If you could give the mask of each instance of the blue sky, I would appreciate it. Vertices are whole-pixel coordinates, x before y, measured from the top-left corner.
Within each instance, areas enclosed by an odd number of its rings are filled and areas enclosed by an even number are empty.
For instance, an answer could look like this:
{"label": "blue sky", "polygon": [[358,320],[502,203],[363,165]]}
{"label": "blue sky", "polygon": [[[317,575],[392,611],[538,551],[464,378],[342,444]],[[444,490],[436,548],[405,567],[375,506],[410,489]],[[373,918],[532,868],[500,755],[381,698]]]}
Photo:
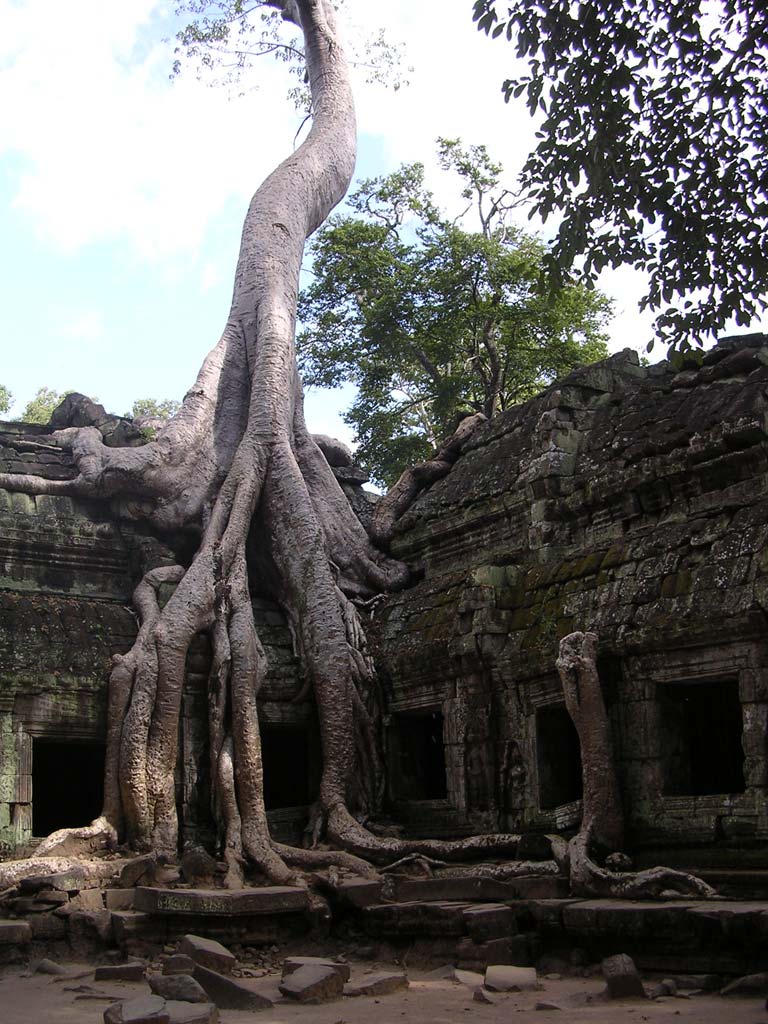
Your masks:
{"label": "blue sky", "polygon": [[[94,394],[112,411],[124,413],[138,397],[181,398],[222,327],[227,313],[242,218],[252,191],[292,145],[298,121],[286,98],[283,68],[265,61],[257,90],[238,98],[197,81],[194,74],[169,82],[172,45],[161,41],[173,32],[172,7],[157,0],[105,3],[101,0],[0,0],[0,352],[0,381],[14,392],[17,414],[40,385]],[[359,177],[386,173],[404,161],[421,160],[446,203],[453,192],[450,180],[434,171],[436,136],[460,136],[468,143],[485,143],[513,177],[526,153],[534,131],[523,108],[504,105],[499,85],[512,64],[512,48],[479,36],[471,22],[471,0],[391,0],[373,9],[391,39],[405,42],[412,71],[410,87],[393,93],[357,82],[360,135]],[[650,320],[635,311],[643,283],[628,270],[608,277],[602,287],[617,297],[619,314],[613,328],[613,347],[642,347],[650,335]],[[310,394],[307,409],[311,429],[350,438],[338,415],[350,393]]]}

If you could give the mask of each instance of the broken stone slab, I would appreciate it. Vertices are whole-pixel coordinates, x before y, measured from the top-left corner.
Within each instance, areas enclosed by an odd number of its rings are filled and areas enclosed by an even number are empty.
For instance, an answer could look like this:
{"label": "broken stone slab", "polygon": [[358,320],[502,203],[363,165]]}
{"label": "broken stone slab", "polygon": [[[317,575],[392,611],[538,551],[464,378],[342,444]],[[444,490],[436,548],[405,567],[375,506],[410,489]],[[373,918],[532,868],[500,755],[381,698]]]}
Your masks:
{"label": "broken stone slab", "polygon": [[310,956],[296,956],[287,958],[283,961],[282,974],[283,980],[301,968],[307,966],[314,966],[329,967],[337,971],[340,975],[345,983],[349,981],[350,977],[350,966],[346,961],[338,962],[329,958]]}
{"label": "broken stone slab", "polygon": [[254,1011],[271,1008],[273,1004],[269,999],[255,992],[231,978],[210,969],[200,964],[196,964],[193,977],[198,982],[208,995],[209,999],[215,1003],[219,1009],[224,1009]]}
{"label": "broken stone slab", "polygon": [[496,1001],[488,994],[484,988],[479,987],[474,989],[473,994],[473,1000],[480,1003],[487,1004],[492,1004]]}
{"label": "broken stone slab", "polygon": [[474,989],[483,986],[485,981],[484,975],[471,971],[458,968],[454,968],[451,975],[454,980],[466,986]]}
{"label": "broken stone slab", "polygon": [[219,942],[204,937],[191,934],[187,934],[180,941],[177,948],[178,952],[187,955],[196,963],[220,974],[230,975],[236,963],[236,957]]}
{"label": "broken stone slab", "polygon": [[67,916],[79,910],[88,911],[100,911],[104,909],[104,902],[102,890],[97,888],[82,889],[71,897],[64,893],[58,895],[66,897],[66,901],[62,900],[62,904],[54,912],[60,916]]}
{"label": "broken stone slab", "polygon": [[537,1002],[535,1005],[535,1011],[561,1011],[562,1007],[555,1003],[550,1001],[543,1000]]}
{"label": "broken stone slab", "polygon": [[152,914],[231,915],[253,915],[303,912],[309,909],[309,897],[307,889],[290,886],[276,886],[239,890],[207,889],[171,889],[139,885],[136,889],[134,904],[136,910]]}
{"label": "broken stone slab", "polygon": [[122,964],[97,966],[94,971],[94,981],[119,981],[134,982],[143,980],[146,966],[143,962],[138,961]]}
{"label": "broken stone slab", "polygon": [[379,972],[365,977],[358,981],[346,984],[343,989],[343,995],[351,997],[368,996],[384,996],[408,988],[409,984],[408,978],[404,972]]}
{"label": "broken stone slab", "polygon": [[195,962],[188,954],[177,953],[167,957],[163,963],[163,975],[193,974],[195,966]]}
{"label": "broken stone slab", "polygon": [[606,982],[606,991],[609,998],[614,999],[639,998],[644,999],[646,995],[642,982],[634,962],[627,954],[618,954],[607,958],[602,961],[601,969]]}
{"label": "broken stone slab", "polygon": [[175,974],[171,975],[159,974],[151,974],[147,978],[152,993],[168,1001],[175,1001],[197,1003],[205,1003],[209,1002],[209,996],[199,983],[190,974]]}
{"label": "broken stone slab", "polygon": [[507,965],[490,965],[485,971],[485,987],[492,991],[504,992],[509,991],[525,991],[536,990],[540,988],[536,970],[531,967],[519,967]]}
{"label": "broken stone slab", "polygon": [[131,889],[141,883],[150,884],[154,879],[158,864],[157,856],[154,852],[131,859],[122,869],[119,878],[119,888]]}
{"label": "broken stone slab", "polygon": [[18,884],[19,892],[23,895],[35,894],[48,889],[66,893],[75,893],[87,884],[85,872],[74,869],[68,872],[62,872],[43,875],[31,876],[20,880]]}
{"label": "broken stone slab", "polygon": [[31,972],[56,976],[65,976],[69,974],[68,969],[48,958],[44,958],[31,966]]}
{"label": "broken stone slab", "polygon": [[0,946],[7,945],[24,945],[32,942],[32,931],[29,923],[25,921],[0,920]]}
{"label": "broken stone slab", "polygon": [[217,1024],[219,1019],[218,1008],[212,1003],[194,1003],[178,1001],[166,1001],[166,1007],[170,1020],[170,1024]]}
{"label": "broken stone slab", "polygon": [[764,972],[760,972],[738,978],[726,985],[720,992],[721,996],[746,996],[763,995],[768,994],[768,973]]}
{"label": "broken stone slab", "polygon": [[145,995],[133,999],[112,1003],[104,1012],[104,1018],[105,1024],[170,1024],[170,1017],[165,1000],[153,995]]}
{"label": "broken stone slab", "polygon": [[341,974],[332,966],[304,965],[284,979],[279,986],[280,992],[288,998],[304,1003],[317,1003],[329,1001],[341,997],[344,989],[344,982]]}

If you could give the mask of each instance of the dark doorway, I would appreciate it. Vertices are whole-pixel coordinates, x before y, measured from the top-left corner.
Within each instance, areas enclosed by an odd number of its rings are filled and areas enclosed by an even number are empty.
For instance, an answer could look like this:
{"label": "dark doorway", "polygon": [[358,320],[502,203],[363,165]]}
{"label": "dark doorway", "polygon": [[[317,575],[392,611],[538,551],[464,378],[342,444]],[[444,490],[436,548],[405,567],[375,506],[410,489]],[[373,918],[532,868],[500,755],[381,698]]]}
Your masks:
{"label": "dark doorway", "polygon": [[742,715],[737,681],[676,683],[659,686],[659,702],[665,795],[683,795],[730,794],[744,792],[745,782],[743,770]]}
{"label": "dark doorway", "polygon": [[442,712],[428,709],[394,715],[390,731],[390,777],[393,799],[411,801],[445,799],[447,794]]}
{"label": "dark doorway", "polygon": [[536,716],[539,805],[542,810],[551,809],[580,799],[582,795],[582,767],[578,734],[565,706],[558,705],[539,709]]}
{"label": "dark doorway", "polygon": [[63,741],[34,738],[32,756],[33,814],[33,836],[46,836],[57,829],[87,825],[101,813],[103,793],[104,745],[85,741]]}
{"label": "dark doorway", "polygon": [[264,797],[266,810],[305,806],[310,802],[309,783],[310,758],[307,731],[301,728],[265,725],[261,729],[262,757],[264,773]]}

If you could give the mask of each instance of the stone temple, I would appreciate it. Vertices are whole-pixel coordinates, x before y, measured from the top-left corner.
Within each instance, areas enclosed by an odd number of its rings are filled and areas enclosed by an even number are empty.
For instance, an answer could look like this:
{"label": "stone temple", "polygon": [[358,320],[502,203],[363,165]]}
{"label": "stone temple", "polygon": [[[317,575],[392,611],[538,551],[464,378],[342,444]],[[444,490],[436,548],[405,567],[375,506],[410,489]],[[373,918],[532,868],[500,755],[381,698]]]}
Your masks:
{"label": "stone temple", "polygon": [[[581,752],[555,667],[560,638],[577,629],[598,635],[598,667],[613,737],[629,850],[637,867],[660,863],[694,871],[727,895],[751,895],[768,865],[768,445],[768,335],[723,339],[697,366],[641,365],[631,350],[576,371],[534,399],[494,418],[475,433],[449,474],[422,494],[399,524],[391,550],[414,569],[412,586],[377,605],[371,632],[384,691],[388,818],[407,834],[446,837],[507,830],[533,837],[576,832],[581,814]],[[0,850],[5,857],[27,854],[50,830],[87,823],[100,811],[107,678],[112,654],[128,650],[137,627],[129,602],[143,567],[166,541],[121,520],[100,502],[0,491]],[[286,624],[278,608],[256,595],[256,620],[272,669],[260,697],[267,804],[273,833],[286,840],[299,839],[319,776],[319,743],[311,698],[295,703],[301,686]],[[211,841],[204,724],[209,650],[200,636],[188,658],[177,788],[183,839]],[[75,474],[66,454],[45,444],[46,427],[4,422],[0,427],[0,470],[61,479]],[[338,466],[335,472],[362,517],[368,507],[355,466]]]}

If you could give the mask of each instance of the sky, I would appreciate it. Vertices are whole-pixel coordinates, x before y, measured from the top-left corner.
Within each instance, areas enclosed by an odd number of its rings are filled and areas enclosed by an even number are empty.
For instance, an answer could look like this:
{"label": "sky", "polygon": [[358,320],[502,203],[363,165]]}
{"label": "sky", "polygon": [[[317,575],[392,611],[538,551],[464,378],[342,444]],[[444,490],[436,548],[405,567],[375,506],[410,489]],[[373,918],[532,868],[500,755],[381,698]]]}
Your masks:
{"label": "sky", "polygon": [[[216,342],[226,319],[242,221],[250,196],[263,178],[293,147],[300,118],[286,99],[286,68],[265,59],[241,96],[198,80],[192,72],[170,81],[175,23],[173,5],[158,0],[0,0],[0,381],[14,392],[16,415],[41,385],[94,395],[112,412],[127,413],[135,398],[182,398],[206,353]],[[455,183],[436,167],[436,137],[460,137],[467,144],[485,143],[513,181],[533,140],[534,128],[523,105],[504,104],[500,85],[513,66],[512,47],[479,34],[471,22],[472,0],[396,0],[364,5],[350,4],[370,18],[366,29],[384,28],[390,41],[404,43],[410,84],[397,92],[365,84],[363,70],[355,72],[360,139],[357,177],[386,174],[404,162],[421,160],[439,200],[451,204]],[[651,318],[636,311],[644,282],[633,272],[624,270],[606,275],[599,285],[617,300],[610,347],[643,349],[651,335]],[[349,389],[307,395],[309,429],[352,440],[339,412],[352,400]]]}

